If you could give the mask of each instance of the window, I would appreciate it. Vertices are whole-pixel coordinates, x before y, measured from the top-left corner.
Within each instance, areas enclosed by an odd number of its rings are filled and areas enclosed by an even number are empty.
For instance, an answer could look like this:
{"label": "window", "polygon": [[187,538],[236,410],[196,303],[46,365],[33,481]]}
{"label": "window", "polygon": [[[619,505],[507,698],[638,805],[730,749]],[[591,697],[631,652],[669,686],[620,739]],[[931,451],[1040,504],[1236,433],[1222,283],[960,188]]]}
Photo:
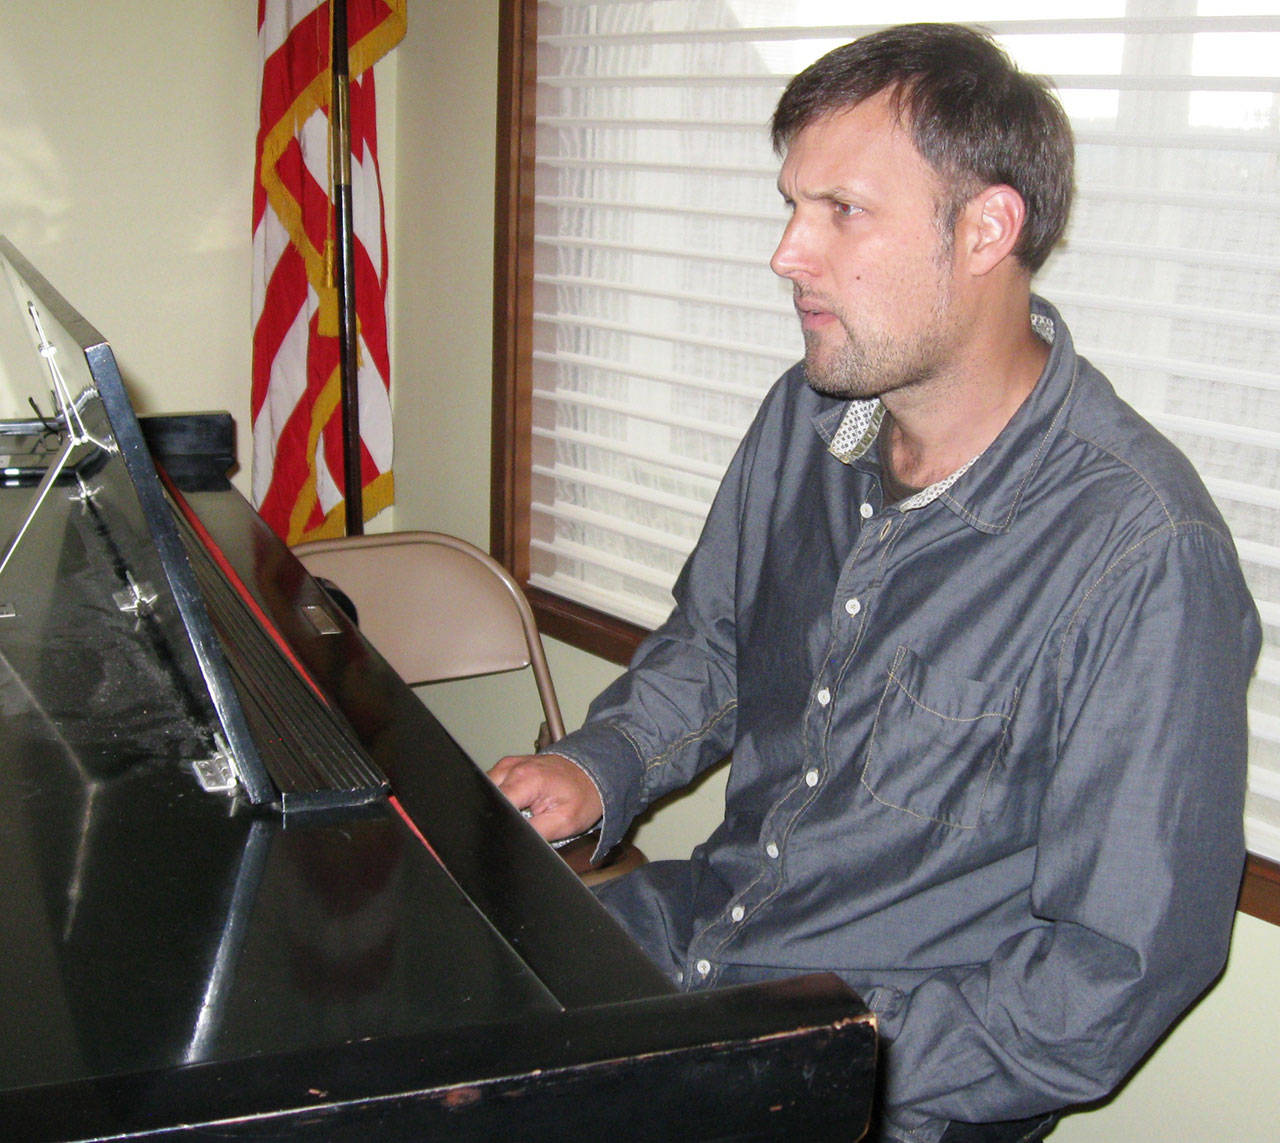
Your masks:
{"label": "window", "polygon": [[[495,405],[495,549],[526,583],[546,632],[623,661],[640,633],[666,615],[670,584],[695,540],[718,479],[767,386],[802,353],[788,288],[766,265],[784,223],[766,125],[784,82],[823,52],[878,25],[843,25],[851,6],[839,0],[513,0],[506,4],[510,165],[500,199]],[[1266,645],[1251,696],[1250,849],[1280,860],[1280,238],[1280,19],[1263,0],[1051,0],[1030,20],[1016,0],[882,4],[886,21],[960,19],[988,27],[1024,68],[1052,76],[1077,133],[1078,188],[1071,229],[1034,286],[1062,309],[1082,352],[1196,463],[1231,525],[1264,622]]]}

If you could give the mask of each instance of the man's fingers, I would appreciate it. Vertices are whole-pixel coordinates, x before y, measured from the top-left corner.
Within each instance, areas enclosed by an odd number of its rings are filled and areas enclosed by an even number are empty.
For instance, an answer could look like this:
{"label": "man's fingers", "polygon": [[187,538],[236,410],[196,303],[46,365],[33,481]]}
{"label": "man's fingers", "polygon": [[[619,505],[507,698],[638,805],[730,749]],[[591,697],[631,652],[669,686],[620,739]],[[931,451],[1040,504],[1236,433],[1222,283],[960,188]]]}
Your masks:
{"label": "man's fingers", "polygon": [[543,791],[547,784],[548,776],[544,767],[540,765],[538,756],[512,756],[500,760],[489,772],[490,777],[506,797],[519,809],[526,809]]}
{"label": "man's fingers", "polygon": [[535,756],[510,756],[500,759],[488,772],[491,779],[499,786],[512,770],[523,763],[531,761]]}
{"label": "man's fingers", "polygon": [[583,832],[598,820],[602,811],[594,783],[576,764],[558,755],[513,756],[502,759],[489,772],[490,777],[513,805],[524,812],[540,835],[549,840],[557,840]]}

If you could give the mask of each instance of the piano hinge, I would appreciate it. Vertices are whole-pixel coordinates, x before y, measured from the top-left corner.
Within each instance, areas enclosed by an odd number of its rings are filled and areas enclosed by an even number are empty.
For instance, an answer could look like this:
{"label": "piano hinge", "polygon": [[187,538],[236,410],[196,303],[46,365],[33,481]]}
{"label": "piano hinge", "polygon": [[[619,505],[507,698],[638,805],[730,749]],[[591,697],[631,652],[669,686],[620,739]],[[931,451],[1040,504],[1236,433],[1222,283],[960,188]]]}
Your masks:
{"label": "piano hinge", "polygon": [[101,484],[89,485],[78,472],[76,476],[78,484],[77,490],[70,493],[69,498],[72,502],[79,503],[82,507],[86,507],[90,504],[96,504],[97,498],[102,489]]}
{"label": "piano hinge", "polygon": [[193,760],[192,768],[202,789],[210,793],[230,793],[238,787],[238,780],[232,756],[222,737],[215,733],[215,752],[210,758]]}
{"label": "piano hinge", "polygon": [[128,588],[113,593],[113,600],[122,612],[141,616],[149,614],[153,606],[159,597],[153,588],[145,582],[140,586],[129,572],[125,572]]}
{"label": "piano hinge", "polygon": [[335,621],[323,607],[312,604],[302,606],[302,611],[319,635],[336,635],[342,631]]}

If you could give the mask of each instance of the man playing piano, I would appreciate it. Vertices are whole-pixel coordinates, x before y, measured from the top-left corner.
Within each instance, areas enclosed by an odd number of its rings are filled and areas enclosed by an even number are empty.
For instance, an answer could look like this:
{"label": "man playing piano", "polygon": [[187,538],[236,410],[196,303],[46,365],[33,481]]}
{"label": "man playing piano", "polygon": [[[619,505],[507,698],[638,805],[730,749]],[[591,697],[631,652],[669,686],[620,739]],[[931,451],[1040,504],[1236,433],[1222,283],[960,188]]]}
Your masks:
{"label": "man playing piano", "polygon": [[828,54],[791,81],[772,120],[789,218],[771,266],[792,283],[806,354],[772,389],[734,459],[675,591],[676,608],[553,755],[502,759],[491,776],[549,840],[601,826],[600,852],[614,845],[640,810],[731,754],[724,821],[687,861],[653,863],[602,888],[602,897],[660,966],[686,988],[704,988],[822,969],[838,971],[876,1011],[887,1054],[879,1138],[920,1141],[1041,1139],[1062,1109],[1109,1092],[1223,967],[1242,859],[1246,685],[1259,648],[1259,624],[1224,523],[1185,458],[1126,406],[1074,347],[1062,318],[1029,284],[1067,223],[1074,146],[1060,105],[1040,81],[1018,72],[988,37],[951,25],[911,25],[868,36]]}

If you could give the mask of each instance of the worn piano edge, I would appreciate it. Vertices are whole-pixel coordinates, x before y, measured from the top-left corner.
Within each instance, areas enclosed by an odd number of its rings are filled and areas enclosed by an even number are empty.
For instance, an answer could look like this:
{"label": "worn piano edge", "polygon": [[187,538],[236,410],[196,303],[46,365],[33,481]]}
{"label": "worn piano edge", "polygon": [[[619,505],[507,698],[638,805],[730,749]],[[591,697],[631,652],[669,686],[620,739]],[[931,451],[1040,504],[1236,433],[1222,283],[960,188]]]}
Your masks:
{"label": "worn piano edge", "polygon": [[[181,1123],[184,1135],[226,1138],[490,1140],[505,1136],[517,1111],[522,1141],[561,1139],[589,1131],[624,1129],[627,1140],[668,1139],[662,1128],[646,1129],[646,1115],[660,1099],[667,1126],[676,1103],[687,1138],[857,1138],[870,1117],[870,1084],[877,1051],[875,1017],[830,973],[807,977],[535,1016],[507,1025],[450,1029],[446,1032],[188,1067],[171,1076],[163,1105],[152,1104],[153,1074],[125,1075],[0,1096],[0,1118],[25,1139],[126,1138],[167,1134],[166,1127]],[[699,1084],[702,1069],[735,1070],[741,1083]],[[493,1043],[502,1043],[504,1054],[493,1060]]]}

